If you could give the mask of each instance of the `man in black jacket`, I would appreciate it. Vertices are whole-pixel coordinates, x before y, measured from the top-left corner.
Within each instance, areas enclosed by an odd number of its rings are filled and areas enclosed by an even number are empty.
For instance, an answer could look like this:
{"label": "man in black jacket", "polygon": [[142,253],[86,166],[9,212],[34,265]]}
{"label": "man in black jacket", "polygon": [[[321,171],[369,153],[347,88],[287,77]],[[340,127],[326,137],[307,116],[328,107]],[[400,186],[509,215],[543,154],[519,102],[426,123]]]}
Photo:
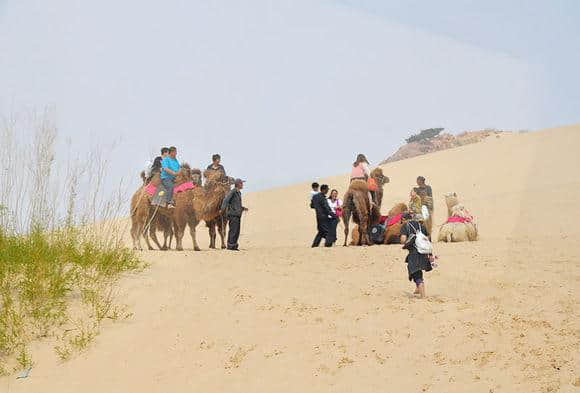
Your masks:
{"label": "man in black jacket", "polygon": [[238,251],[239,249],[238,241],[240,233],[240,229],[242,212],[249,210],[242,206],[242,199],[241,192],[244,182],[240,179],[235,179],[235,186],[227,195],[223,201],[221,207],[221,214],[227,213],[227,219],[229,223],[229,229],[227,243],[227,250]]}
{"label": "man in black jacket", "polygon": [[326,197],[329,189],[328,185],[324,184],[320,186],[320,192],[312,197],[311,206],[316,212],[317,226],[318,232],[312,244],[312,247],[318,247],[323,237],[325,239],[325,247],[331,247],[333,240],[329,235],[330,224],[330,220],[336,219],[336,215],[331,210]]}

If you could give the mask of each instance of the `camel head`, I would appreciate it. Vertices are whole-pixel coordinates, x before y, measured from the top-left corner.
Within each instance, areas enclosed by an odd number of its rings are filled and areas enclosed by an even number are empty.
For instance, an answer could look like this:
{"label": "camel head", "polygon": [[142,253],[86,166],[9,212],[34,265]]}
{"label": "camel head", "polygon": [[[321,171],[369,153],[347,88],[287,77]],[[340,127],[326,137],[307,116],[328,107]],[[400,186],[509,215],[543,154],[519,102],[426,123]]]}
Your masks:
{"label": "camel head", "polygon": [[457,194],[455,192],[451,192],[444,195],[445,197],[445,201],[448,208],[450,214],[451,209],[459,203],[458,200]]}
{"label": "camel head", "polygon": [[202,173],[200,169],[195,168],[191,170],[192,180],[196,185],[201,186],[202,184]]}
{"label": "camel head", "polygon": [[185,164],[182,164],[178,173],[176,177],[175,182],[177,184],[181,184],[193,180],[191,167],[187,163],[183,163]]}
{"label": "camel head", "polygon": [[225,174],[221,171],[216,171],[206,170],[202,173],[206,179],[205,185],[209,187],[214,186],[227,186],[229,187],[234,184],[235,180],[234,178],[223,175]]}
{"label": "camel head", "polygon": [[371,172],[371,177],[375,179],[377,181],[377,185],[380,187],[390,182],[389,178],[383,174],[382,168],[378,167]]}

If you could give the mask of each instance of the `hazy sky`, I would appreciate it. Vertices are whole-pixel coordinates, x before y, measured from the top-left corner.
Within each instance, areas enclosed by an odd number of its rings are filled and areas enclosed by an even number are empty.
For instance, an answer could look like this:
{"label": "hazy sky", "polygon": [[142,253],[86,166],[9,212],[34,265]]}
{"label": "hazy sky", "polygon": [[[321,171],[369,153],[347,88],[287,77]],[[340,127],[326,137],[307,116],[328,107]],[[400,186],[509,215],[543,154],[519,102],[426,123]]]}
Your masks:
{"label": "hazy sky", "polygon": [[55,107],[61,136],[71,137],[76,150],[81,154],[92,146],[118,142],[110,160],[117,170],[110,176],[131,178],[137,185],[139,169],[161,145],[177,145],[180,159],[198,167],[208,165],[211,154],[219,151],[230,174],[248,179],[248,190],[297,182],[347,171],[357,152],[365,152],[374,164],[387,157],[411,132],[439,125],[453,132],[490,127],[510,129],[535,129],[580,121],[580,27],[580,1],[560,1],[404,1],[357,0],[225,1],[52,1],[0,0],[0,113],[48,105]]}

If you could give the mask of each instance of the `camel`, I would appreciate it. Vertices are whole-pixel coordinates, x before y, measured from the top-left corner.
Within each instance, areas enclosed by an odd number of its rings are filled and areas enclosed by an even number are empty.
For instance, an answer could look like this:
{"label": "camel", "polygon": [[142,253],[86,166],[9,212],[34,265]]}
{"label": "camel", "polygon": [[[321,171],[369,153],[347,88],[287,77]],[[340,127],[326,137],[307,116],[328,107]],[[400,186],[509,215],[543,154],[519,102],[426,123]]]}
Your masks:
{"label": "camel", "polygon": [[[402,218],[398,222],[394,223],[386,228],[385,235],[384,244],[400,244],[400,232],[404,222]],[[394,217],[398,215],[408,211],[408,206],[404,203],[398,203],[388,212],[388,217]]]}
{"label": "camel", "polygon": [[456,242],[473,241],[477,240],[478,234],[477,226],[472,217],[464,206],[458,203],[457,196],[454,192],[453,194],[446,194],[446,201],[448,208],[448,221],[439,227],[438,241],[449,242]]}
{"label": "camel", "polygon": [[[204,221],[209,224],[221,218],[221,203],[230,190],[231,182],[231,178],[225,177],[222,172],[208,173],[207,170],[204,174],[207,179],[206,184],[202,187],[197,187],[175,195],[175,205],[174,221],[176,233],[177,250],[183,250],[182,242],[186,226],[189,226],[195,251],[200,251],[196,237],[196,228],[200,221]],[[176,179],[176,185],[188,181],[192,181],[191,169],[182,168]],[[221,239],[222,248],[225,248],[225,227],[222,223],[218,228]],[[210,238],[211,236],[211,225],[210,228]]]}
{"label": "camel", "polygon": [[370,227],[380,219],[380,208],[382,203],[383,193],[383,185],[389,182],[389,178],[384,175],[381,168],[375,168],[371,173],[371,177],[375,180],[378,187],[375,198],[376,205],[371,206],[368,195],[369,192],[367,182],[360,180],[353,180],[344,196],[343,215],[345,237],[344,246],[347,246],[348,235],[349,231],[349,223],[351,216],[356,224],[358,224],[358,245],[371,245],[369,233]]}
{"label": "camel", "polygon": [[449,193],[445,194],[445,201],[447,206],[448,212],[448,217],[452,217],[452,208],[459,203],[457,195],[454,191],[453,193]]}
{"label": "camel", "polygon": [[[147,227],[151,222],[150,210],[151,204],[151,197],[146,191],[146,187],[148,184],[145,178],[145,173],[141,171],[141,177],[143,181],[143,185],[136,191],[132,197],[130,206],[131,210],[131,220],[132,224],[130,233],[133,241],[133,247],[137,250],[142,250],[141,242],[140,241],[142,235],[144,238],[149,250],[153,250],[147,235]],[[151,178],[150,183],[157,188],[161,183],[160,174],[158,172]],[[158,246],[159,245],[158,241],[154,238]]]}
{"label": "camel", "polygon": [[[400,240],[400,232],[401,228],[404,223],[402,219],[401,220],[387,227],[385,232],[384,243],[382,244],[398,244]],[[398,203],[389,211],[387,217],[392,218],[409,210],[407,205],[403,203]],[[356,245],[359,241],[359,233],[358,226],[354,226],[352,233],[352,239],[349,245]]]}

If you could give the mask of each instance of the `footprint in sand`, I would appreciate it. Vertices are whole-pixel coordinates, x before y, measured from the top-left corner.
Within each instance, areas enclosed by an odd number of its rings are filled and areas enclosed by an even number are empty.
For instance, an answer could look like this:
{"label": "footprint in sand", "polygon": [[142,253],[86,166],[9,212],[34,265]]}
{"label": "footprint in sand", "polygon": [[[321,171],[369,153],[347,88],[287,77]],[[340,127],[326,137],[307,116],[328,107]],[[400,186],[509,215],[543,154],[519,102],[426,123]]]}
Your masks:
{"label": "footprint in sand", "polygon": [[226,369],[234,369],[239,368],[244,359],[248,356],[247,355],[255,349],[255,345],[245,349],[241,347],[238,347],[234,354],[229,358],[224,367]]}

